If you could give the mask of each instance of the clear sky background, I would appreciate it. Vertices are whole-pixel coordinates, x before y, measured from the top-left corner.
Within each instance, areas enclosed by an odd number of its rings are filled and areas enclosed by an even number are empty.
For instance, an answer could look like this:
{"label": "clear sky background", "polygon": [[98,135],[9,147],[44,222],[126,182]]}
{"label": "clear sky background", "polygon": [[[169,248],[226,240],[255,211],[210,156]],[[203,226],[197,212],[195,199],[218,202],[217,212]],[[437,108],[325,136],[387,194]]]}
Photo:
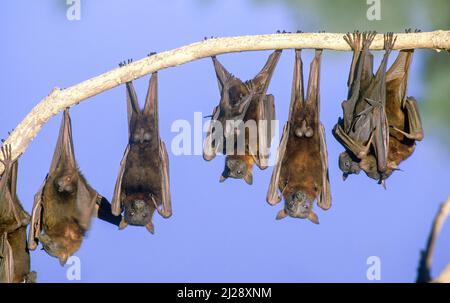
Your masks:
{"label": "clear sky background", "polygon": [[[322,120],[325,126],[328,146],[333,207],[327,211],[318,210],[320,225],[297,219],[274,220],[281,205],[273,208],[264,202],[272,168],[260,172],[255,168],[253,186],[231,179],[220,185],[219,179],[224,163],[223,156],[206,163],[201,156],[175,156],[169,151],[172,199],[174,216],[167,220],[155,215],[155,235],[149,234],[144,228],[130,227],[123,231],[96,219],[81,248],[76,254],[81,260],[81,282],[366,282],[367,257],[380,256],[383,282],[411,282],[415,280],[420,251],[425,245],[432,221],[440,203],[449,195],[450,157],[442,141],[447,140],[426,129],[425,141],[419,143],[413,156],[401,165],[402,170],[389,177],[386,190],[362,174],[343,181],[336,161],[342,148],[331,135],[331,130],[341,113],[341,102],[347,95],[346,82],[352,53],[324,51],[321,78]],[[1,72],[0,91],[0,137],[4,138],[53,87],[68,87],[116,67],[119,62],[129,58],[140,59],[152,51],[159,52],[201,40],[205,36],[226,36],[273,33],[278,29],[313,31],[334,29],[311,26],[321,21],[306,7],[299,15],[305,14],[305,21],[294,19],[289,8],[281,4],[260,5],[250,1],[82,1],[81,21],[67,21],[65,1],[17,1],[3,1],[0,5]],[[127,143],[127,128],[125,87],[121,86],[94,97],[71,109],[76,158],[81,169],[93,187],[107,198],[111,198],[124,149]],[[220,99],[211,59],[208,58],[159,72],[159,102],[161,135],[168,147],[176,134],[169,131],[174,120],[183,119],[193,122],[195,110],[208,116]],[[20,160],[19,195],[26,209],[31,212],[33,197],[48,171],[61,119],[59,114],[45,126]],[[293,50],[285,50],[279,62],[269,89],[276,99],[277,116],[284,123],[288,110],[294,58]],[[264,64],[270,52],[246,52],[219,56],[221,61],[231,72],[243,79],[251,78]],[[66,268],[60,266],[58,260],[39,250],[32,252],[32,269],[37,270],[39,282],[66,282]],[[433,275],[437,275],[450,260],[450,224],[443,229],[434,254]],[[412,67],[409,94],[426,103],[420,76],[425,50],[417,50]],[[148,76],[134,82],[142,104],[145,96],[148,80]],[[313,51],[306,50],[303,55],[306,76]],[[425,21],[412,18],[412,26],[428,30]],[[349,18],[347,31],[353,31],[354,25]],[[376,52],[376,67],[382,53]]]}

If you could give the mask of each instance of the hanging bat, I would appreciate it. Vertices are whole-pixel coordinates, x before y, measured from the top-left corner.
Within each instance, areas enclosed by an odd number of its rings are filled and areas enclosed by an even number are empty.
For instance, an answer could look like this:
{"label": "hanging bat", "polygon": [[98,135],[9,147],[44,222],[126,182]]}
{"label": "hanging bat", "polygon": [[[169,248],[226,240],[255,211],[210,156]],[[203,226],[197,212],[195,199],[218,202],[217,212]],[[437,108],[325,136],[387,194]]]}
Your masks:
{"label": "hanging bat", "polygon": [[[414,49],[409,49],[400,51],[395,61],[386,73],[386,114],[389,126],[389,149],[388,154],[387,169],[385,173],[380,175],[372,157],[361,163],[361,167],[366,173],[370,177],[377,180],[383,180],[389,177],[393,171],[397,170],[400,163],[408,158],[413,152],[415,148],[415,142],[423,140],[423,130],[417,103],[414,97],[407,97],[406,92],[410,66],[411,65]],[[406,30],[408,34],[412,30]]]}
{"label": "hanging bat", "polygon": [[[262,70],[252,79],[244,82],[229,73],[216,57],[212,57],[221,96],[219,105],[214,108],[209,129],[205,141],[203,156],[205,160],[211,161],[219,151],[226,155],[224,170],[220,178],[220,183],[230,177],[243,180],[250,185],[253,181],[253,165],[255,164],[261,169],[268,168],[268,152],[274,133],[271,121],[275,120],[274,96],[266,94],[269,84],[277,63],[281,54],[281,50],[276,50],[271,54]],[[227,140],[231,140],[233,147],[231,151],[227,148]],[[244,140],[243,148],[239,149],[238,145],[240,140]],[[230,121],[235,123],[239,127],[233,127]],[[249,123],[254,121],[254,124]]]}
{"label": "hanging bat", "polygon": [[32,282],[36,282],[36,272],[30,272],[30,258],[27,246],[26,229],[31,217],[24,211],[16,193],[17,182],[18,161],[12,161],[11,154],[11,147],[8,145],[1,148],[4,161],[0,160],[5,165],[5,170],[2,178],[0,182],[0,282],[11,283]]}
{"label": "hanging bat", "polygon": [[[370,45],[375,37],[375,33],[362,33],[356,32],[352,35],[348,34],[344,37],[354,51],[349,78],[349,98],[342,103],[343,111],[343,119],[339,119],[333,130],[333,134],[340,143],[345,147],[346,151],[339,156],[339,166],[343,173],[344,180],[348,175],[353,173],[358,174],[366,162],[370,160],[372,165],[376,163],[377,172],[382,175],[386,172],[387,167],[389,144],[389,128],[385,110],[386,102],[386,69],[389,56],[395,43],[396,38],[390,33],[384,35],[384,45],[385,53],[376,75],[372,74],[373,57],[369,50]],[[362,50],[359,49],[362,36]]]}
{"label": "hanging bat", "polygon": [[158,116],[157,83],[157,72],[151,76],[144,108],[141,112],[133,84],[129,81],[126,85],[127,93],[129,135],[129,142],[120,165],[119,175],[116,183],[112,205],[112,214],[119,215],[123,211],[124,215],[120,224],[120,229],[124,229],[128,225],[145,226],[150,233],[154,234],[154,227],[152,220],[155,209],[163,218],[169,218],[172,214],[169,175],[169,163],[167,151],[164,142],[160,139]]}
{"label": "hanging bat", "polygon": [[288,216],[296,218],[306,218],[315,223],[319,223],[317,214],[313,211],[313,204],[316,200],[319,207],[327,211],[331,206],[331,198],[328,171],[328,159],[324,128],[320,120],[320,96],[319,92],[320,70],[320,65],[322,50],[315,50],[315,56],[310,67],[310,72],[306,98],[304,97],[303,70],[301,56],[301,50],[297,49],[295,53],[295,63],[289,117],[284,127],[281,141],[278,150],[277,162],[274,167],[267,195],[267,202],[272,205],[276,205],[283,198],[285,202],[283,209],[278,212],[276,219],[282,219]]}
{"label": "hanging bat", "polygon": [[[90,226],[92,217],[97,215],[98,209],[103,206],[102,198],[88,183],[81,173],[76,163],[73,145],[71,123],[68,109],[65,109],[63,116],[58,139],[49,172],[41,188],[35,196],[28,245],[29,249],[35,250],[40,242],[47,253],[59,259],[61,265],[65,264],[68,258],[78,250],[85,235]],[[117,225],[121,218],[113,218],[109,212],[108,216],[98,218]]]}

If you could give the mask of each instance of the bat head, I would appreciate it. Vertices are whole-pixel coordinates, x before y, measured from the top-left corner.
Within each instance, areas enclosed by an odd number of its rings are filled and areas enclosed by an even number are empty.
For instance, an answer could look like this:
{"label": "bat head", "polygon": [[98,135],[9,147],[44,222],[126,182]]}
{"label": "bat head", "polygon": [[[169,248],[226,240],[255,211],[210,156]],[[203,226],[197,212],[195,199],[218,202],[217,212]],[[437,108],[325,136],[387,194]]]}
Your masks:
{"label": "bat head", "polygon": [[145,200],[135,199],[124,205],[124,221],[131,225],[144,226],[151,222],[152,212],[152,208]]}
{"label": "bat head", "polygon": [[150,146],[152,141],[153,133],[151,128],[149,118],[145,115],[140,114],[133,116],[132,122],[132,131],[130,137],[130,143],[133,144],[144,147],[146,146]]}
{"label": "bat head", "polygon": [[78,177],[78,173],[74,170],[68,169],[70,170],[63,169],[55,178],[53,182],[56,191],[59,193],[73,194],[77,191]]}
{"label": "bat head", "polygon": [[236,179],[244,179],[245,182],[250,185],[253,183],[253,176],[252,171],[247,163],[243,159],[239,158],[235,158],[227,157],[225,163],[225,167],[220,179],[220,182],[224,182],[229,177]]}
{"label": "bat head", "polygon": [[352,159],[352,157],[346,152],[344,152],[340,154],[339,159],[339,167],[343,173],[343,176],[344,180],[351,174],[359,174],[359,173],[361,169],[358,163]]}
{"label": "bat head", "polygon": [[309,199],[306,194],[301,191],[299,191],[289,196],[285,201],[285,205],[283,209],[279,212],[276,218],[278,220],[282,219],[288,216],[295,218],[308,219],[314,223],[319,224],[318,217],[313,209],[313,204],[314,200]]}

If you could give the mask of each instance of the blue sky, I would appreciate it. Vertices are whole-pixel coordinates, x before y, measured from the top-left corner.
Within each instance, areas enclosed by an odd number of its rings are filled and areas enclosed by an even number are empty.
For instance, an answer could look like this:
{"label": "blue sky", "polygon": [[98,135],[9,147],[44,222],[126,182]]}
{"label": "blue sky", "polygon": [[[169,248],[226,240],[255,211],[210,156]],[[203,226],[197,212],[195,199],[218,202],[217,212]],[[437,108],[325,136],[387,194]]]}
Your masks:
{"label": "blue sky", "polygon": [[[346,84],[351,53],[324,51],[321,78],[321,114],[327,137],[333,205],[329,211],[317,210],[321,222],[318,226],[304,220],[289,219],[274,221],[279,207],[271,207],[264,201],[272,169],[255,172],[252,187],[239,180],[218,181],[224,165],[223,156],[206,163],[201,156],[174,156],[169,150],[172,197],[174,215],[168,221],[156,215],[154,220],[156,235],[151,235],[143,228],[131,227],[119,232],[115,227],[94,219],[92,227],[79,252],[82,282],[366,282],[367,257],[380,256],[383,282],[411,282],[415,280],[420,249],[424,247],[431,223],[439,204],[449,195],[450,157],[433,132],[425,130],[425,140],[419,143],[413,156],[401,165],[402,170],[387,180],[388,191],[362,175],[350,177],[343,183],[336,159],[343,148],[331,136],[331,129],[341,114],[340,102],[346,98]],[[0,19],[2,71],[0,85],[0,137],[4,138],[53,87],[68,87],[116,67],[119,62],[130,58],[139,59],[154,51],[164,51],[200,40],[205,36],[227,36],[272,33],[278,29],[297,30],[299,21],[293,20],[288,8],[281,5],[257,6],[247,1],[213,1],[206,4],[202,1],[82,1],[81,21],[67,21],[64,1],[19,1],[2,2],[0,10]],[[127,142],[125,87],[120,86],[90,99],[71,109],[76,158],[80,167],[92,186],[105,197],[111,198],[121,159]],[[195,112],[210,113],[220,99],[211,59],[207,58],[159,72],[159,102],[161,135],[168,147],[176,134],[170,131],[173,120],[184,119],[193,122]],[[31,212],[33,197],[48,171],[61,119],[59,114],[44,127],[20,160],[19,195],[26,209]],[[294,57],[293,50],[284,50],[268,91],[275,95],[278,117],[283,123],[287,117]],[[248,52],[220,56],[221,62],[232,72],[243,79],[251,78],[264,64],[270,52]],[[37,250],[32,253],[32,268],[37,271],[39,282],[67,282],[66,269],[43,251]],[[450,227],[446,225],[437,244],[433,270],[435,276],[450,260]],[[408,93],[423,101],[423,87],[418,76],[425,50],[418,50],[414,59]],[[134,82],[142,103],[145,96],[148,80],[148,76]],[[306,76],[314,51],[303,51]],[[305,24],[303,30],[318,31]]]}

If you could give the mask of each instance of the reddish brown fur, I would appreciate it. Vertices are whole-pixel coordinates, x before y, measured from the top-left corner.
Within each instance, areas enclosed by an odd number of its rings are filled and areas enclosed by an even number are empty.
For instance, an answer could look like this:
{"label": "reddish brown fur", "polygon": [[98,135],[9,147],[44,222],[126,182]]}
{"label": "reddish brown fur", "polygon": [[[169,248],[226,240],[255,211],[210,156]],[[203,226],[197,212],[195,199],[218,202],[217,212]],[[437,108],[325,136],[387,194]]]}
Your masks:
{"label": "reddish brown fur", "polygon": [[[282,192],[285,200],[294,193],[301,191],[305,193],[309,199],[313,200],[317,198],[323,185],[322,176],[323,171],[320,154],[319,123],[314,109],[311,104],[301,105],[301,102],[297,102],[293,112],[294,122],[291,126],[282,167],[280,178],[279,187]],[[301,123],[305,118],[308,126],[312,127],[314,132],[311,138],[295,136],[295,130]]]}

